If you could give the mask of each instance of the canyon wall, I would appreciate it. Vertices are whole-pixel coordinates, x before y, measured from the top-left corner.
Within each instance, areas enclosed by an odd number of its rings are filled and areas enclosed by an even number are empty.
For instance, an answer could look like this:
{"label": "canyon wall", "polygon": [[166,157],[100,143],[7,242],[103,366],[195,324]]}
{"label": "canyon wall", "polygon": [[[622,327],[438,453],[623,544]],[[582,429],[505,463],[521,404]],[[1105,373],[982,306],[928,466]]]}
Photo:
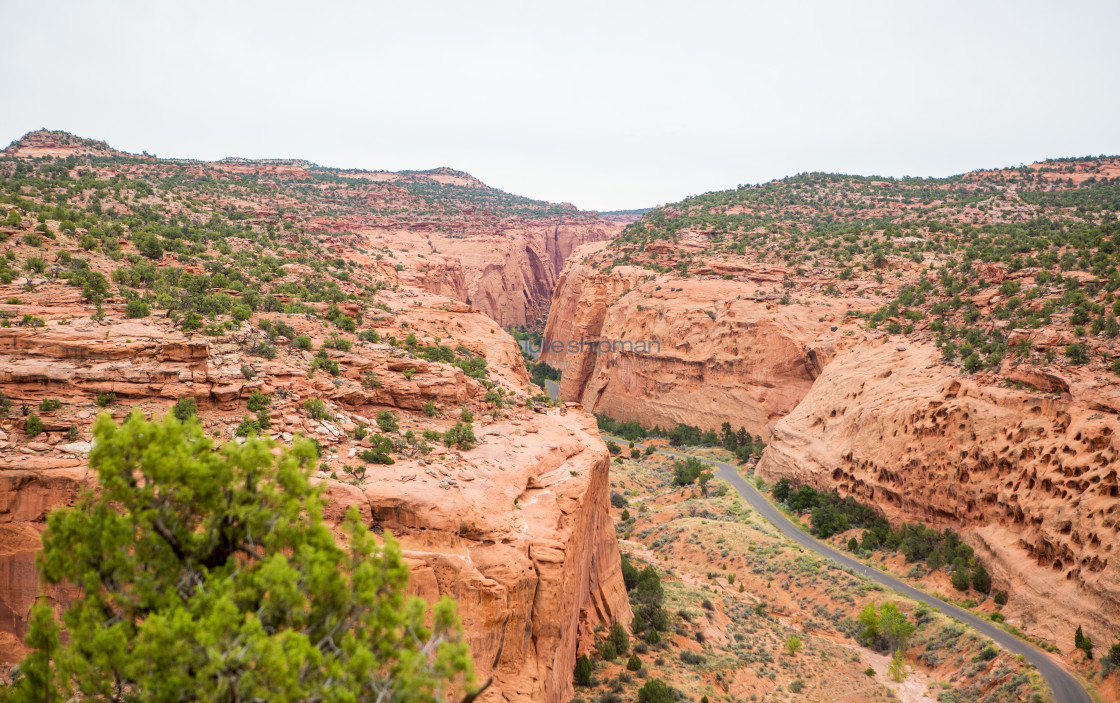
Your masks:
{"label": "canyon wall", "polygon": [[[809,390],[825,364],[849,338],[831,331],[839,326],[850,333],[855,327],[843,318],[843,310],[868,308],[867,301],[853,298],[825,299],[810,305],[782,305],[778,295],[745,294],[747,290],[781,281],[786,272],[782,267],[758,264],[737,269],[732,280],[708,277],[680,279],[628,265],[601,271],[580,260],[603,245],[593,245],[577,250],[561,275],[545,332],[541,360],[561,370],[560,396],[581,402],[590,412],[610,414],[615,419],[668,428],[683,423],[717,429],[725,421],[756,435],[767,435],[769,423],[789,413]],[[629,342],[612,346],[609,352],[587,343],[572,351],[569,341]],[[647,350],[636,351],[638,342]]]}
{"label": "canyon wall", "polygon": [[556,223],[541,223],[509,228],[488,236],[475,236],[468,239],[446,239],[439,245],[441,249],[461,261],[465,274],[467,293],[465,300],[506,327],[529,325],[542,321],[547,314],[557,282],[565,261],[574,249],[584,244],[609,240],[622,226],[607,222],[562,222]]}
{"label": "canyon wall", "polygon": [[1015,625],[1071,651],[1070,628],[1080,623],[1095,642],[1111,642],[1120,628],[1120,564],[1112,553],[1120,535],[1120,486],[1117,479],[1119,394],[1087,374],[1041,373],[1026,368],[1010,370],[1011,387],[994,377],[965,378],[938,362],[939,353],[932,345],[907,342],[861,345],[842,352],[828,365],[799,406],[772,426],[772,439],[756,470],[768,482],[783,478],[854,497],[883,511],[893,521],[923,522],[932,528],[957,530],[974,547],[993,576],[994,587],[1012,594],[1003,614]]}
{"label": "canyon wall", "polygon": [[585,244],[608,241],[621,228],[621,224],[585,218],[572,220],[558,218],[554,221],[526,221],[507,219],[490,226],[476,225],[468,237],[438,229],[415,230],[397,225],[362,228],[360,238],[337,237],[340,251],[356,246],[370,251],[374,247],[387,247],[395,252],[395,262],[402,262],[398,272],[387,258],[369,262],[398,283],[453,297],[474,306],[506,328],[537,325],[545,319],[565,261],[575,248]]}

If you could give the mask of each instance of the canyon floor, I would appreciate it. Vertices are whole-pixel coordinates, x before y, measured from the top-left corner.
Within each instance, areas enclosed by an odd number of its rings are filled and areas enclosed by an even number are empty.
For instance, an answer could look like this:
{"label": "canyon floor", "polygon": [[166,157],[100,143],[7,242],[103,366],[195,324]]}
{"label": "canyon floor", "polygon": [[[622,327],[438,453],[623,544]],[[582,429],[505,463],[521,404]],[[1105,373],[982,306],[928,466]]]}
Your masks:
{"label": "canyon floor", "polygon": [[[648,677],[662,677],[691,700],[812,701],[1019,701],[1048,699],[1047,689],[1036,673],[1010,653],[995,650],[985,637],[908,599],[899,596],[790,542],[718,479],[709,483],[707,493],[694,486],[673,487],[673,459],[656,453],[636,460],[617,458],[611,463],[612,504],[622,551],[638,568],[650,565],[662,573],[673,636],[655,645],[636,643],[633,650],[643,664],[636,673],[626,669],[627,656],[596,665],[592,687],[576,694],[608,701],[613,694],[628,700]],[[858,613],[869,604],[896,603],[918,626],[905,649],[906,675],[898,682],[888,672],[890,657],[856,643]],[[799,639],[803,647],[793,655],[785,648],[791,636]]]}

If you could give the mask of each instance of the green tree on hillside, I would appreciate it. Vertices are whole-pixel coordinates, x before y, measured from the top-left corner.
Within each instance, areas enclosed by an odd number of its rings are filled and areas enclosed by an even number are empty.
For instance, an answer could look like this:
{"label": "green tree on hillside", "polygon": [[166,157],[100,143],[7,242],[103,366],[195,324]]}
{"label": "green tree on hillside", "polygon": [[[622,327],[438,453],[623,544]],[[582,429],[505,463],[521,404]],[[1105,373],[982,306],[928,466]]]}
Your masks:
{"label": "green tree on hillside", "polygon": [[445,598],[431,608],[421,599],[404,595],[409,572],[396,541],[387,533],[381,546],[352,509],[342,525],[346,546],[340,546],[323,520],[321,490],[308,482],[316,454],[310,441],[299,439],[291,450],[276,451],[272,443],[255,437],[216,448],[194,419],[184,424],[172,417],[153,423],[134,412],[118,427],[106,413],[94,423],[95,448],[89,457],[101,490],[83,495],[75,506],[50,514],[39,563],[44,583],[78,585],[81,594],[62,613],[69,637],[63,645],[48,606],[35,607],[27,640],[33,649],[13,686],[0,692],[0,699],[14,701],[102,700],[441,701],[471,681],[471,663],[452,601]]}

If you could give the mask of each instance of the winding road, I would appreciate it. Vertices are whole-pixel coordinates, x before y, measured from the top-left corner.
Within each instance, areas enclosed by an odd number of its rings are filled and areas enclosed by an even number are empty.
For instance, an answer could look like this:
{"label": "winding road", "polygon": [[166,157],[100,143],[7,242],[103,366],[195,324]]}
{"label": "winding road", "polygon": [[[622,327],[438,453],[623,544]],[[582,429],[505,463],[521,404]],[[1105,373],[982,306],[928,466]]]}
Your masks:
{"label": "winding road", "polygon": [[[731,465],[721,461],[701,459],[717,469],[714,475],[728,482],[751,507],[775,526],[779,531],[799,545],[839,564],[879,584],[924,604],[979,631],[1010,652],[1021,655],[1040,672],[1050,687],[1055,703],[1092,703],[1091,697],[1074,677],[1045,652],[1007,632],[991,622],[913,587],[890,575],[873,568],[817,540],[790,520],[771,503]],[[546,390],[553,399],[559,396],[559,387],[555,381],[545,380]],[[691,456],[656,447],[659,452],[671,456],[685,458]],[[628,444],[628,440],[608,435],[603,435],[624,445]],[[521,344],[530,352],[526,343]]]}
{"label": "winding road", "polygon": [[[833,561],[877,583],[922,603],[964,623],[987,636],[1005,649],[1015,654],[1021,654],[1046,680],[1051,690],[1055,703],[1092,703],[1090,696],[1075,678],[1047,654],[995,625],[957,606],[930,595],[822,543],[796,525],[763,496],[753,485],[744,479],[732,465],[716,460],[700,459],[717,469],[715,476],[729,483],[752,509],[771,522],[779,531],[799,545]],[[656,448],[660,453],[686,459],[691,455]],[[603,435],[626,446],[628,440],[608,435]],[[550,381],[549,393],[555,393],[553,385]]]}

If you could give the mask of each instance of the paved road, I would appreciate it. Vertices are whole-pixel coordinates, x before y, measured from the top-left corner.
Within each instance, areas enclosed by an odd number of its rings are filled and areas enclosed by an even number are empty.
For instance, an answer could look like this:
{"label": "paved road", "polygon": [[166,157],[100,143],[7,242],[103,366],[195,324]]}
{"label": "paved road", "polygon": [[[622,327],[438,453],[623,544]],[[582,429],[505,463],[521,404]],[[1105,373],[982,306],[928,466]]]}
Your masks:
{"label": "paved road", "polygon": [[[828,546],[814,538],[792,522],[769,501],[730,464],[714,460],[704,460],[717,468],[715,475],[728,482],[751,507],[768,520],[786,536],[803,547],[832,560],[877,583],[927,605],[978,630],[1012,653],[1023,655],[1028,662],[1035,666],[1050,686],[1055,703],[1092,703],[1091,698],[1077,680],[1043,651],[1005,631],[989,621],[978,617],[963,609],[932,596]],[[684,458],[690,455],[659,449],[664,454]],[[629,441],[616,437],[609,437],[625,446]],[[550,394],[557,392],[549,387]]]}

